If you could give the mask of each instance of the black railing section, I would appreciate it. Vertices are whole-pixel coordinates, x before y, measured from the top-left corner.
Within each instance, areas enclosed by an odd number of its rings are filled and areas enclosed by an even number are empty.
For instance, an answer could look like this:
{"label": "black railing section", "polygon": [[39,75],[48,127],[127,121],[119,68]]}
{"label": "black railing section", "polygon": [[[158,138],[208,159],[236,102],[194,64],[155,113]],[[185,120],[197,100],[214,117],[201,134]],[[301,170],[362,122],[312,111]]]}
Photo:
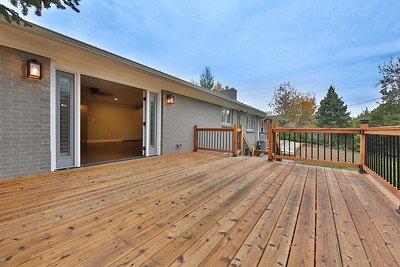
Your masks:
{"label": "black railing section", "polygon": [[301,130],[296,131],[292,130],[291,132],[280,131],[277,135],[277,145],[276,152],[277,158],[281,157],[297,159],[314,160],[324,162],[333,162],[342,163],[355,166],[358,164],[359,158],[359,135],[355,133],[347,132],[342,133],[312,132],[307,131],[302,133]]}
{"label": "black railing section", "polygon": [[390,184],[400,190],[400,136],[388,135],[366,135],[366,152],[365,165],[374,172],[380,176]]}

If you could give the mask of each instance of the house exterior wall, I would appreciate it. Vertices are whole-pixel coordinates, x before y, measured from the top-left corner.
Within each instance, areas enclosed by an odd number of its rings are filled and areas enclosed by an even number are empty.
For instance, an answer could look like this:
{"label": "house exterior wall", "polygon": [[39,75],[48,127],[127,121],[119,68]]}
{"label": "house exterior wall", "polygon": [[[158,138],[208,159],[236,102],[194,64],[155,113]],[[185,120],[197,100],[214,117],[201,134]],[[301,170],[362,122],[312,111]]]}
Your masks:
{"label": "house exterior wall", "polygon": [[[0,119],[1,123],[0,132],[0,179],[29,175],[45,172],[50,170],[50,159],[51,155],[50,150],[50,59],[13,49],[4,46],[0,46]],[[39,81],[26,78],[26,60],[34,58],[42,63],[43,73],[43,79]]]}
{"label": "house exterior wall", "polygon": [[175,94],[175,103],[172,105],[166,105],[165,102],[166,93],[163,93],[162,110],[162,154],[165,155],[173,153],[193,151],[193,129],[194,125],[198,125],[200,127],[222,127],[221,115],[222,107],[217,105],[195,99],[181,95]]}
{"label": "house exterior wall", "polygon": [[[260,118],[260,117],[253,115],[240,112],[240,123],[242,126],[244,130],[244,133],[247,138],[248,139],[250,144],[254,147],[256,147],[256,142],[257,144],[258,138],[259,126],[258,121]],[[246,117],[248,116],[252,116],[254,121],[254,129],[251,131],[250,132],[247,128],[246,130]]]}
{"label": "house exterior wall", "polygon": [[[188,152],[193,150],[193,129],[194,125],[198,125],[198,127],[221,127],[222,123],[221,112],[223,107],[218,105],[213,104],[184,96],[175,94],[175,103],[172,105],[166,105],[165,102],[166,93],[163,93],[162,106],[162,154],[164,155],[181,152]],[[250,115],[254,117],[254,121],[255,127],[253,132],[245,131],[245,134],[251,144],[255,147],[258,135],[258,121],[260,117],[254,115]],[[246,119],[242,111],[232,110],[232,124],[242,124],[244,130]]]}

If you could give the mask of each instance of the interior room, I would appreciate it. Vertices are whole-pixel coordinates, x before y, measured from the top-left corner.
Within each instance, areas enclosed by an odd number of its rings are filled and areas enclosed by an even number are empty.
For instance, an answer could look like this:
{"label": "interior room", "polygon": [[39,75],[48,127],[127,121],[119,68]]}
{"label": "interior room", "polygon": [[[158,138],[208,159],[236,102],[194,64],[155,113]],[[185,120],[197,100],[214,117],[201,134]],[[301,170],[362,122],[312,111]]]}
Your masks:
{"label": "interior room", "polygon": [[88,165],[142,156],[143,124],[143,90],[128,86],[88,76],[82,75],[81,80],[81,165]]}

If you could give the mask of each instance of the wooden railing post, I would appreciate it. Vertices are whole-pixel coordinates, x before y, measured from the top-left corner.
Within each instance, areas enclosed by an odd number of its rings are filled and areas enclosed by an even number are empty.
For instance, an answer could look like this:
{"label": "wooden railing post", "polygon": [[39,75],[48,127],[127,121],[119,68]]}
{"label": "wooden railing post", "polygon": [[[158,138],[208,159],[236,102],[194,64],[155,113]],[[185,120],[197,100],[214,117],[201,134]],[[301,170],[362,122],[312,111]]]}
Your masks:
{"label": "wooden railing post", "polygon": [[195,152],[198,151],[198,132],[197,130],[198,126],[196,125],[194,125],[194,147],[193,149]]}
{"label": "wooden railing post", "polygon": [[238,144],[238,130],[237,125],[234,125],[233,130],[232,147],[232,154],[233,156],[237,156]]}
{"label": "wooden railing post", "polygon": [[268,124],[268,160],[271,161],[273,160],[273,158],[275,147],[275,135],[273,130],[274,124],[272,120],[270,120]]}
{"label": "wooden railing post", "polygon": [[240,131],[240,154],[243,155],[244,155],[244,149],[243,145],[244,141],[244,134],[243,127],[240,123],[239,127]]}
{"label": "wooden railing post", "polygon": [[366,152],[366,136],[364,132],[365,131],[368,129],[369,120],[367,119],[362,119],[361,122],[360,142],[360,148],[359,167],[359,172],[361,173],[365,173],[364,168],[365,164]]}

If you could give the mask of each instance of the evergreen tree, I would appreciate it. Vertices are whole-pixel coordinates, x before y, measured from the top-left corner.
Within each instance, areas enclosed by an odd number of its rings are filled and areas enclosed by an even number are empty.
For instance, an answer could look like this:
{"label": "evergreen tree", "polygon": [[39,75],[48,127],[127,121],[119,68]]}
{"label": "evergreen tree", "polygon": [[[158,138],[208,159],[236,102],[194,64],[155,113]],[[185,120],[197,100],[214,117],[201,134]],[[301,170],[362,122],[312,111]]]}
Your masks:
{"label": "evergreen tree", "polygon": [[213,90],[212,89],[214,85],[214,78],[209,67],[207,65],[203,71],[203,72],[200,76],[200,86],[209,90]]}
{"label": "evergreen tree", "polygon": [[[76,12],[79,12],[78,6],[80,0],[8,0],[15,8],[20,8],[24,16],[28,16],[28,11],[32,8],[37,16],[41,16],[43,8],[48,9],[53,5],[59,9],[66,9],[67,6]],[[9,22],[13,21],[19,24],[23,21],[26,25],[30,25],[20,17],[18,13],[15,9],[9,8],[2,4],[0,4],[0,16],[2,16]]]}
{"label": "evergreen tree", "polygon": [[317,123],[318,127],[331,127],[336,128],[345,127],[349,126],[351,119],[350,114],[347,110],[347,105],[345,105],[343,100],[339,97],[334,88],[332,84],[328,90],[327,94],[324,99],[320,103],[320,107],[319,107],[316,115]]}

